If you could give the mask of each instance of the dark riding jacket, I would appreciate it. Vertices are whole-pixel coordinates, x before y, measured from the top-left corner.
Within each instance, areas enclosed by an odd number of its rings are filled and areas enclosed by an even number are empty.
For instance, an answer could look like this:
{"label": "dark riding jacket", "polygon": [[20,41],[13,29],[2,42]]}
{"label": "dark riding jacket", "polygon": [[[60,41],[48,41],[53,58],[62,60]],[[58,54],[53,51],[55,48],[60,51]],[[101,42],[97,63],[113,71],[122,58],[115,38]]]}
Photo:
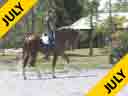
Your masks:
{"label": "dark riding jacket", "polygon": [[54,45],[55,41],[55,28],[56,30],[55,25],[55,20],[54,16],[50,14],[51,15],[46,16],[46,19],[45,23],[46,21],[47,30],[49,38],[50,45]]}

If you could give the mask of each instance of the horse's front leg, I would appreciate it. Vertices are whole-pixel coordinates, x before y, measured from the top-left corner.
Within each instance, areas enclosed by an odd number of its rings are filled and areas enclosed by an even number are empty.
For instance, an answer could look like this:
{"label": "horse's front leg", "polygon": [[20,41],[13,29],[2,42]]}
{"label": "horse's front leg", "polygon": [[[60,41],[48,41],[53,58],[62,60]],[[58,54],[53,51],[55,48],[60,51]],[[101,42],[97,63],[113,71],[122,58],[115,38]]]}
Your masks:
{"label": "horse's front leg", "polygon": [[52,67],[52,77],[55,78],[56,78],[55,73],[56,64],[58,57],[58,56],[55,52],[53,56]]}

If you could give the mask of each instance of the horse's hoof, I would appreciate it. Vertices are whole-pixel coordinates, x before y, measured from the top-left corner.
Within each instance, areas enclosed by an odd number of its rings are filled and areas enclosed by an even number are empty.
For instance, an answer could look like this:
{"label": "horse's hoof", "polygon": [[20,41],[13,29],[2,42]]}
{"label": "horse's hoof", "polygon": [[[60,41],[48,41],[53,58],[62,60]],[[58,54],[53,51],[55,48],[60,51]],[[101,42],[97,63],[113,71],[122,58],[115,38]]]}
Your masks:
{"label": "horse's hoof", "polygon": [[53,74],[52,78],[56,78],[55,74],[54,76]]}
{"label": "horse's hoof", "polygon": [[31,64],[30,67],[35,67],[35,64]]}
{"label": "horse's hoof", "polygon": [[40,80],[42,79],[40,74],[38,77],[39,81]]}
{"label": "horse's hoof", "polygon": [[24,76],[24,80],[27,80],[26,76],[25,78]]}
{"label": "horse's hoof", "polygon": [[50,61],[50,58],[45,57],[43,58],[46,62]]}

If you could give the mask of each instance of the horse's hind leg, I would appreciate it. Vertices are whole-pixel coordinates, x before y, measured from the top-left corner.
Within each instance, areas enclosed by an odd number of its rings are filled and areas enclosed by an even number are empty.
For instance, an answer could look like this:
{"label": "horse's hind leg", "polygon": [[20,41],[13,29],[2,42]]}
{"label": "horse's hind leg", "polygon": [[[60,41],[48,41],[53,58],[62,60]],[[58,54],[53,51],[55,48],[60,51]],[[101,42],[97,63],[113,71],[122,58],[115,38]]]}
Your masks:
{"label": "horse's hind leg", "polygon": [[22,73],[25,81],[27,79],[25,71],[26,71],[25,68],[27,65],[29,57],[28,55],[24,55],[23,60]]}
{"label": "horse's hind leg", "polygon": [[37,53],[33,53],[32,55],[31,53],[30,63],[29,61],[30,66],[35,67],[36,67],[35,70],[37,72],[37,76],[38,76],[40,80],[41,78],[41,74],[39,70],[38,71],[36,64],[35,66],[37,55]]}
{"label": "horse's hind leg", "polygon": [[66,61],[68,65],[70,61],[67,55],[64,53],[62,56]]}
{"label": "horse's hind leg", "polygon": [[[65,61],[66,59],[66,63],[69,64],[70,61],[67,55],[64,53],[62,56]],[[68,67],[67,69],[64,65],[64,70],[67,71],[68,71]]]}
{"label": "horse's hind leg", "polygon": [[52,67],[52,77],[55,78],[56,78],[55,74],[55,70],[56,64],[58,57],[59,56],[55,53],[53,56]]}
{"label": "horse's hind leg", "polygon": [[27,79],[25,71],[26,71],[25,68],[26,67],[24,63],[23,66],[23,73],[22,71],[24,80],[26,80]]}

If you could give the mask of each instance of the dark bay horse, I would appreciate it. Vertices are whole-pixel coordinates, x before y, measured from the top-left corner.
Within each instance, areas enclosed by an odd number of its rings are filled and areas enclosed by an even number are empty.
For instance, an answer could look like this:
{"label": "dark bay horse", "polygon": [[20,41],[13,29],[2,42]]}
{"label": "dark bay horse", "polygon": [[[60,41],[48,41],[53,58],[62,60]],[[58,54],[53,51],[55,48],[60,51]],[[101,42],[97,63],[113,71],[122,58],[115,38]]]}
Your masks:
{"label": "dark bay horse", "polygon": [[[65,45],[67,41],[71,44],[72,44],[71,46],[77,45],[76,44],[76,43],[78,39],[79,35],[78,37],[78,32],[64,32],[60,31],[62,32],[55,32],[55,46],[54,48],[50,48],[48,51],[50,55],[51,54],[53,56],[52,63],[52,77],[55,78],[55,72],[56,62],[58,58],[58,56],[62,56],[66,61],[68,63],[69,63],[69,59],[67,55],[65,53],[66,47]],[[35,66],[36,59],[38,52],[39,51],[45,54],[44,49],[44,48],[40,46],[40,38],[39,34],[35,33],[26,33],[24,38],[23,53],[23,76],[25,80],[26,78],[25,69],[27,65],[31,66]]]}
{"label": "dark bay horse", "polygon": [[59,36],[58,40],[64,39],[66,42],[65,48],[66,46],[68,50],[69,49],[73,49],[71,50],[76,49],[78,48],[78,44],[80,39],[80,35],[79,32],[69,29],[71,30],[69,30],[63,29],[65,30],[58,31]]}

